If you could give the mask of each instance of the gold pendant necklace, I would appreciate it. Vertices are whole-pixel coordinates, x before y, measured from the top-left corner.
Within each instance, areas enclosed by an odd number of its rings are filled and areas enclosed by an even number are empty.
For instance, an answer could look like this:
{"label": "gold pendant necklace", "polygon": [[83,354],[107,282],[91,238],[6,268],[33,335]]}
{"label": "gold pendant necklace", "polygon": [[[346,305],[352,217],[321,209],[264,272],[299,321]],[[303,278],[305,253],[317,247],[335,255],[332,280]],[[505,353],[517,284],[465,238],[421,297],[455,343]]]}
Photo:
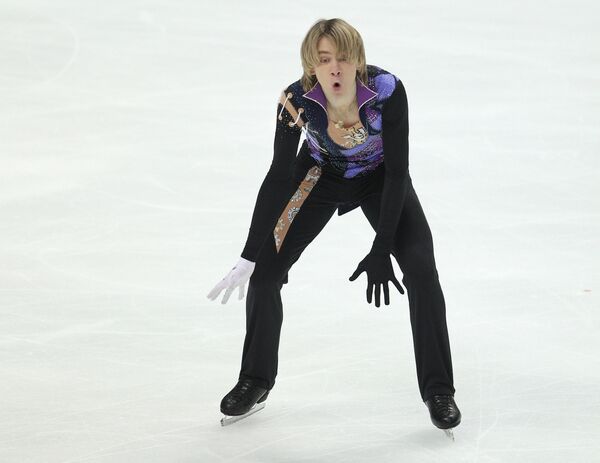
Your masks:
{"label": "gold pendant necklace", "polygon": [[348,128],[344,127],[342,119],[336,122],[332,120],[334,123],[334,127],[346,133],[341,137],[346,140],[345,146],[349,148],[365,143],[367,137],[367,133],[364,127],[355,128],[355,124]]}

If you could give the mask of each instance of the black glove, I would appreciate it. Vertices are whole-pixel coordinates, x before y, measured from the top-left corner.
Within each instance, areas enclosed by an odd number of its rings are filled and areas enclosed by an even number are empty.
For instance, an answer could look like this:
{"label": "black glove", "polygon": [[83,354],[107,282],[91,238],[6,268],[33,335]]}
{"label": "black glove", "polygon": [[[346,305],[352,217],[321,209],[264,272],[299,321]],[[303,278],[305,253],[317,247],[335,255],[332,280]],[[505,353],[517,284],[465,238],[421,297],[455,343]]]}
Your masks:
{"label": "black glove", "polygon": [[372,302],[373,287],[375,287],[375,303],[376,307],[380,307],[380,285],[383,285],[385,305],[389,305],[389,292],[388,281],[392,281],[402,295],[404,291],[396,277],[395,277],[389,253],[379,253],[371,251],[358,265],[358,267],[348,280],[353,281],[365,270],[367,274],[368,282],[366,295],[368,304]]}

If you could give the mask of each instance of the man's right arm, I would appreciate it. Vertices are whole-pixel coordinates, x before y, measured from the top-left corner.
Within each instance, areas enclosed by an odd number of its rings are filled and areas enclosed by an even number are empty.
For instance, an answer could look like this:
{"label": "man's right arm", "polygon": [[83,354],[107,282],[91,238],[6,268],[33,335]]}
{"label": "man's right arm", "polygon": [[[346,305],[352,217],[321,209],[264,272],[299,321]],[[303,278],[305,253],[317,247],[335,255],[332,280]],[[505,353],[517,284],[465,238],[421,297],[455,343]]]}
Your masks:
{"label": "man's right arm", "polygon": [[289,199],[292,177],[296,160],[298,145],[301,133],[302,120],[297,113],[297,105],[287,96],[291,93],[286,89],[283,93],[277,106],[277,116],[274,143],[274,150],[272,162],[259,190],[253,213],[248,235],[241,257],[250,261],[255,262],[259,251],[266,239],[273,231],[279,216]]}

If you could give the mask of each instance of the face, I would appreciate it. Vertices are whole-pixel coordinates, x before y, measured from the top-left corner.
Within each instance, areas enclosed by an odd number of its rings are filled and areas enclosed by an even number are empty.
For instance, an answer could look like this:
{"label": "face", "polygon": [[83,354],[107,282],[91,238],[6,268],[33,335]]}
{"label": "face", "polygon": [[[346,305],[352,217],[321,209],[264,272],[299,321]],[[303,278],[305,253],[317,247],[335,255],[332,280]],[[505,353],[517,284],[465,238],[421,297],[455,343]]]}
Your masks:
{"label": "face", "polygon": [[326,37],[322,37],[318,43],[317,50],[319,54],[319,63],[313,71],[313,75],[316,75],[318,81],[321,85],[326,96],[331,101],[346,101],[350,98],[354,98],[356,91],[356,80],[357,69],[356,64],[347,61],[346,57],[338,56],[336,48],[332,41]]}

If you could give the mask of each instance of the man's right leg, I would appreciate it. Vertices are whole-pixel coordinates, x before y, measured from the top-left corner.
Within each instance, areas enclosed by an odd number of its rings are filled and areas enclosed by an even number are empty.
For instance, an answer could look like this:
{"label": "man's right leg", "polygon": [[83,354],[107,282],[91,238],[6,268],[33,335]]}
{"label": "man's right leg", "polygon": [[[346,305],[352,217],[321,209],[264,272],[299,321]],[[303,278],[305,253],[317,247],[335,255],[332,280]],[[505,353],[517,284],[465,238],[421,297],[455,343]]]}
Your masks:
{"label": "man's right leg", "polygon": [[273,234],[270,235],[258,255],[255,268],[249,282],[246,304],[246,333],[239,379],[252,379],[256,384],[269,390],[273,387],[277,373],[279,340],[283,316],[283,307],[281,297],[281,287],[286,283],[289,269],[299,258],[303,251],[322,230],[337,208],[335,184],[321,174],[319,168],[312,168],[308,172],[281,215]]}

